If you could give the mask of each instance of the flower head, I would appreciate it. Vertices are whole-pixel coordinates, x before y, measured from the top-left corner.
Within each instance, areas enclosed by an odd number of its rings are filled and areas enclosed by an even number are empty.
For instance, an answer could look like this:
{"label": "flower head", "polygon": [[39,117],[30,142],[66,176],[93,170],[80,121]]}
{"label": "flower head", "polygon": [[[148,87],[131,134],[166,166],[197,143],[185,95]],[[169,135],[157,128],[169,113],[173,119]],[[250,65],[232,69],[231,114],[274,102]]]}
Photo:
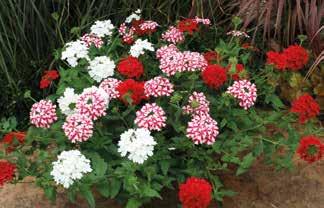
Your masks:
{"label": "flower head", "polygon": [[66,115],[71,115],[75,113],[76,111],[75,106],[78,99],[79,95],[75,93],[73,88],[71,88],[67,87],[64,92],[63,96],[60,97],[57,101],[59,105],[59,107],[62,113]]}
{"label": "flower head", "polygon": [[297,149],[297,152],[301,158],[302,159],[310,163],[312,163],[321,159],[324,155],[324,145],[320,140],[320,139],[315,136],[311,135],[309,135],[301,138],[299,145]]}
{"label": "flower head", "polygon": [[220,66],[215,64],[216,65],[210,65],[201,73],[204,83],[211,88],[218,89],[227,81],[227,76],[226,69]]}
{"label": "flower head", "polygon": [[200,70],[200,71],[204,70],[207,66],[208,64],[204,57],[204,56],[197,52],[185,51],[183,53],[183,59],[184,65],[183,69],[186,71],[196,71]]}
{"label": "flower head", "polygon": [[117,68],[118,72],[128,78],[139,78],[144,72],[144,68],[142,64],[139,60],[140,59],[131,56],[127,56],[129,57],[123,59],[118,63]]}
{"label": "flower head", "polygon": [[202,92],[193,92],[193,93],[189,98],[189,104],[183,107],[184,113],[188,114],[192,114],[196,115],[205,114],[209,113],[209,102],[206,97]]}
{"label": "flower head", "polygon": [[147,39],[143,40],[139,39],[135,41],[134,45],[131,46],[130,51],[131,52],[129,52],[131,56],[136,57],[140,57],[138,56],[143,55],[145,50],[152,51],[154,51],[153,44],[149,42],[148,41]]}
{"label": "flower head", "polygon": [[94,86],[89,88],[84,89],[82,93],[79,97],[76,103],[76,110],[79,114],[83,114],[87,116],[93,120],[97,120],[98,118],[106,115],[106,109],[108,105],[109,101],[109,97],[108,96],[103,89]]}
{"label": "flower head", "polygon": [[217,52],[213,51],[207,51],[209,52],[205,52],[203,55],[208,64],[208,65],[217,64],[221,59],[220,55]]}
{"label": "flower head", "polygon": [[215,142],[216,138],[219,133],[217,123],[213,118],[211,118],[209,114],[196,114],[198,115],[194,115],[192,119],[188,122],[187,133],[187,137],[191,139],[194,143],[195,144],[204,144],[211,145]]}
{"label": "flower head", "polygon": [[67,43],[65,46],[65,50],[62,52],[61,59],[64,60],[65,60],[73,67],[77,66],[79,59],[84,59],[82,58],[89,60],[87,44],[83,41],[79,40],[76,41]]}
{"label": "flower head", "polygon": [[196,20],[194,19],[185,19],[179,22],[178,23],[177,28],[182,32],[187,32],[191,35],[194,34],[192,33],[198,31],[198,24]]}
{"label": "flower head", "polygon": [[58,155],[58,159],[52,163],[53,167],[53,169],[50,173],[50,174],[54,179],[57,184],[63,185],[64,188],[69,188],[76,180],[80,180],[85,174],[89,173],[93,170],[92,169],[90,165],[90,160],[85,157],[79,150],[71,150],[67,151],[64,151],[59,154],[61,155]]}
{"label": "flower head", "polygon": [[158,23],[148,20],[150,21],[145,21],[139,25],[140,30],[141,30],[146,34],[150,34],[156,31],[156,28],[159,26]]}
{"label": "flower head", "polygon": [[92,25],[90,29],[92,34],[96,35],[96,36],[101,38],[107,36],[111,36],[114,29],[114,25],[111,22],[111,20],[106,20],[102,21],[97,21]]}
{"label": "flower head", "polygon": [[210,25],[211,23],[210,19],[206,18],[208,19],[200,18],[197,16],[196,15],[195,20],[197,23],[201,23],[205,25]]}
{"label": "flower head", "polygon": [[169,96],[173,93],[174,89],[174,87],[172,83],[167,78],[160,76],[156,77],[154,77],[154,78],[145,82],[144,86],[144,90],[145,94],[147,97],[151,96],[156,97],[165,96]]}
{"label": "flower head", "polygon": [[121,134],[120,139],[118,143],[118,152],[120,153],[122,157],[125,157],[128,153],[128,159],[136,163],[142,164],[144,161],[148,159],[148,157],[153,155],[154,146],[157,144],[151,134],[149,130],[142,128],[138,128],[140,129],[130,129]]}
{"label": "flower head", "polygon": [[94,34],[84,34],[81,38],[81,40],[85,42],[86,46],[89,47],[92,45],[93,45],[97,48],[101,48],[101,47],[104,43],[101,38],[97,36]]}
{"label": "flower head", "polygon": [[73,114],[67,117],[65,122],[62,127],[62,130],[63,128],[65,134],[72,143],[87,141],[92,135],[93,133],[93,122],[90,117],[86,115],[76,113],[78,114]]}
{"label": "flower head", "polygon": [[256,86],[249,81],[247,80],[240,80],[238,81],[234,81],[234,84],[228,88],[226,92],[228,93],[239,100],[239,105],[245,109],[246,110],[254,105],[255,102],[257,97],[257,90]]}
{"label": "flower head", "polygon": [[308,53],[307,53],[306,49],[298,45],[292,45],[290,46],[284,50],[283,49],[283,53],[287,59],[287,68],[292,70],[293,71],[297,71],[301,69],[307,64],[309,57]]}
{"label": "flower head", "polygon": [[51,124],[55,122],[57,120],[56,109],[56,105],[53,105],[51,101],[47,100],[42,100],[38,102],[33,104],[30,113],[30,122],[39,128],[49,128]]}
{"label": "flower head", "polygon": [[138,127],[143,128],[147,128],[145,129],[152,130],[161,131],[162,128],[166,126],[166,118],[164,110],[159,106],[155,103],[149,104],[151,103],[146,103],[140,110],[136,112],[136,116],[135,123]]}
{"label": "flower head", "polygon": [[119,96],[119,92],[116,90],[117,86],[121,83],[121,81],[114,78],[107,78],[100,83],[99,88],[103,89],[106,92],[110,99],[118,98]]}
{"label": "flower head", "polygon": [[56,71],[58,70],[47,70],[49,71],[45,71],[44,74],[41,79],[40,84],[40,88],[43,89],[49,87],[49,86],[52,82],[54,80],[58,79],[59,75],[60,74]]}
{"label": "flower head", "polygon": [[105,56],[98,56],[89,62],[89,72],[88,72],[91,77],[98,82],[102,81],[101,80],[106,78],[110,76],[113,76],[114,72],[115,64],[109,57]]}
{"label": "flower head", "polygon": [[10,132],[6,134],[5,134],[1,142],[2,143],[6,145],[7,145],[6,152],[9,153],[15,150],[16,145],[15,140],[19,142],[17,143],[20,144],[24,143],[26,135],[26,132]]}
{"label": "flower head", "polygon": [[245,32],[244,31],[232,30],[232,31],[225,33],[228,35],[235,37],[241,37],[250,38],[250,36]]}
{"label": "flower head", "polygon": [[302,125],[306,121],[319,115],[320,109],[319,104],[308,94],[304,94],[292,102],[292,105],[290,111],[299,115],[299,121]]}
{"label": "flower head", "polygon": [[183,208],[207,208],[209,205],[211,201],[212,197],[212,187],[210,183],[204,179],[193,177],[191,177],[187,179],[185,183],[181,184],[180,183],[179,192],[179,198],[183,206]]}
{"label": "flower head", "polygon": [[172,27],[168,27],[170,28],[162,34],[162,39],[169,42],[174,44],[179,43],[184,41],[184,33],[179,30],[178,28],[171,26]]}
{"label": "flower head", "polygon": [[136,82],[135,80],[131,79],[127,79],[118,85],[116,89],[121,97],[118,98],[126,104],[131,104],[129,103],[130,101],[132,105],[136,105],[140,103],[142,100],[147,98],[144,93],[144,83],[142,82]]}
{"label": "flower head", "polygon": [[272,51],[268,51],[266,55],[267,55],[267,64],[272,64],[276,67],[275,68],[282,71],[286,69],[287,65],[287,57],[283,54],[276,52]]}
{"label": "flower head", "polygon": [[13,177],[14,178],[16,167],[15,165],[7,161],[0,161],[0,187],[4,185],[4,183],[12,181]]}

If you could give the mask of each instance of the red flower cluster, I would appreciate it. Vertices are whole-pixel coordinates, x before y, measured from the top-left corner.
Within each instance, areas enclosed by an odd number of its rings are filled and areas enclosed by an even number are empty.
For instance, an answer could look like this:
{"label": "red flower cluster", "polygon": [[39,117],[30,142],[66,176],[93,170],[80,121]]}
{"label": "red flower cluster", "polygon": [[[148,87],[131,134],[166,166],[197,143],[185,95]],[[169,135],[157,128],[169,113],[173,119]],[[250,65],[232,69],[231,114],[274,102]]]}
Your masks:
{"label": "red flower cluster", "polygon": [[299,121],[302,125],[306,121],[317,116],[319,114],[320,110],[319,104],[308,94],[304,94],[292,102],[292,105],[290,110],[291,112],[299,114]]}
{"label": "red flower cluster", "polygon": [[219,65],[213,64],[215,65],[209,65],[202,73],[202,78],[205,84],[210,87],[216,89],[220,88],[226,81],[227,79],[226,69],[225,69]]}
{"label": "red flower cluster", "polygon": [[122,59],[119,63],[117,67],[118,72],[128,78],[138,78],[143,74],[144,70],[144,68],[142,64],[137,58],[131,56],[127,56],[129,57]]}
{"label": "red flower cluster", "polygon": [[297,71],[301,69],[307,64],[309,57],[307,51],[302,47],[298,45],[294,45],[290,46],[281,53],[272,51],[267,52],[267,63],[269,64],[273,64],[276,68],[280,70],[284,70],[288,69],[293,71]]}
{"label": "red flower cluster", "polygon": [[14,151],[15,147],[15,144],[13,144],[15,138],[21,145],[24,142],[26,134],[25,132],[9,132],[11,133],[7,133],[3,138],[1,142],[2,143],[6,144],[8,147],[6,148],[6,152],[9,153],[13,151]]}
{"label": "red flower cluster", "polygon": [[118,98],[127,105],[128,105],[130,100],[128,99],[131,99],[131,103],[132,105],[136,105],[140,103],[142,100],[147,98],[144,93],[144,82],[138,82],[132,79],[127,79],[118,85],[116,89],[119,93],[120,97]]}
{"label": "red flower cluster", "polygon": [[324,145],[316,136],[310,135],[309,136],[305,136],[301,138],[299,145],[297,149],[297,152],[300,156],[300,158],[310,163],[320,160],[324,155]]}
{"label": "red flower cluster", "polygon": [[221,59],[220,55],[217,52],[213,51],[207,51],[209,52],[205,52],[203,55],[206,60],[210,66],[212,64],[217,64]]}
{"label": "red flower cluster", "polygon": [[16,166],[7,161],[0,161],[0,187],[4,185],[4,183],[9,182],[13,179],[15,170],[16,170]]}
{"label": "red flower cluster", "polygon": [[181,21],[180,21],[177,26],[178,29],[182,32],[187,32],[191,35],[194,34],[192,33],[198,30],[198,24],[196,20],[194,19],[185,19]]}
{"label": "red flower cluster", "polygon": [[[236,64],[236,71],[234,72],[230,72],[231,76],[233,80],[238,81],[242,76],[243,71],[244,73],[244,65],[242,64]],[[230,71],[231,67],[231,65],[230,65],[228,66],[227,66],[226,70],[229,71]]]}
{"label": "red flower cluster", "polygon": [[133,29],[135,34],[139,36],[142,36],[146,34],[146,31],[141,29],[140,25],[145,22],[144,21],[143,19],[135,20],[134,18],[131,23]]}
{"label": "red flower cluster", "polygon": [[179,198],[183,206],[183,208],[207,208],[211,201],[212,196],[211,195],[212,191],[212,187],[210,183],[204,179],[197,178],[193,177],[191,177],[184,183],[180,185],[179,190]]}
{"label": "red flower cluster", "polygon": [[55,70],[48,70],[50,71],[45,71],[40,82],[40,89],[43,89],[49,87],[49,86],[53,80],[56,80],[59,76],[58,72]]}

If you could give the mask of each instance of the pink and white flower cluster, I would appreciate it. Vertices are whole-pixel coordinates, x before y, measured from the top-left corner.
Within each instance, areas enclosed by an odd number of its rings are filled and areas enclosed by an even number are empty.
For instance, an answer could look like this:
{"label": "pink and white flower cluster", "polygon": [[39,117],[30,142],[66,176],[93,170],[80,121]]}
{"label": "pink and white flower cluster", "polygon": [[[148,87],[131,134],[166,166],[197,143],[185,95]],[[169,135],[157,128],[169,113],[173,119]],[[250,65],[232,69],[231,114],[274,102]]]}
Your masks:
{"label": "pink and white flower cluster", "polygon": [[167,78],[160,76],[156,77],[154,77],[154,78],[145,82],[144,87],[144,92],[147,97],[151,97],[149,96],[156,97],[165,96],[169,96],[173,93],[174,89],[174,87],[172,83]]}
{"label": "pink and white flower cluster", "polygon": [[30,122],[39,128],[50,128],[50,125],[56,121],[57,120],[56,109],[56,105],[52,105],[54,104],[49,100],[42,100],[38,102],[33,104],[30,113]]}
{"label": "pink and white flower cluster", "polygon": [[232,86],[228,87],[227,92],[228,93],[239,100],[239,105],[245,109],[246,110],[254,105],[257,97],[257,90],[256,86],[249,81],[247,80],[240,80],[238,81],[234,81],[234,83]]}
{"label": "pink and white flower cluster", "polygon": [[136,116],[135,123],[139,128],[144,128],[150,130],[162,131],[162,128],[166,126],[166,118],[164,110],[159,106],[155,103],[149,104],[151,103],[146,103],[140,110],[136,112]]}
{"label": "pink and white flower cluster", "polygon": [[174,44],[183,42],[185,38],[184,35],[184,33],[182,32],[177,28],[173,26],[170,26],[168,30],[162,34],[162,39],[166,41]]}

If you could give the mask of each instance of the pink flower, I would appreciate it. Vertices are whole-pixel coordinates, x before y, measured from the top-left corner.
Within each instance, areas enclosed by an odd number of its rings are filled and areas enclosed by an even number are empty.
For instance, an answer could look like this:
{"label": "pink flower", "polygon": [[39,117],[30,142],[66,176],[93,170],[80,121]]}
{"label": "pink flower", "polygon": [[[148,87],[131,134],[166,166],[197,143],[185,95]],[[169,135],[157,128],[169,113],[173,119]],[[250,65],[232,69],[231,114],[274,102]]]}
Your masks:
{"label": "pink flower", "polygon": [[140,29],[142,30],[151,33],[149,32],[154,32],[159,25],[155,22],[150,20],[149,21],[145,21],[139,25]]}
{"label": "pink flower", "polygon": [[159,76],[145,82],[144,87],[144,92],[147,97],[151,96],[155,97],[164,96],[169,96],[173,93],[174,89],[173,89],[174,87],[172,83],[170,83],[169,79],[162,77],[163,76]]}
{"label": "pink flower", "polygon": [[79,142],[87,141],[92,135],[93,133],[93,122],[89,116],[82,114],[72,114],[66,118],[66,120],[62,127],[64,131],[65,134],[72,143]]}
{"label": "pink flower", "polygon": [[168,30],[162,34],[162,39],[175,44],[178,43],[183,42],[184,40],[184,36],[183,32],[182,32],[177,28],[173,26],[170,26]]}
{"label": "pink flower", "polygon": [[121,82],[121,81],[114,78],[107,78],[100,83],[99,88],[103,89],[106,92],[110,99],[118,98],[119,97],[119,93],[116,89],[116,88]]}
{"label": "pink flower", "polygon": [[210,19],[206,18],[208,19],[199,18],[197,15],[195,18],[195,20],[197,23],[201,23],[205,25],[210,25],[211,23]]}
{"label": "pink flower", "polygon": [[179,52],[178,48],[173,44],[169,44],[171,45],[163,46],[156,51],[156,56],[159,60],[160,59],[166,55],[173,52]]}
{"label": "pink flower", "polygon": [[166,123],[166,118],[164,110],[159,106],[155,103],[149,104],[151,103],[146,103],[140,110],[136,112],[136,116],[135,123],[139,128],[145,128],[149,130],[154,130],[161,131],[162,128],[165,127]]}
{"label": "pink flower", "polygon": [[185,62],[183,53],[174,51],[169,51],[169,52],[164,54],[160,59],[160,63],[159,68],[168,76],[174,75],[176,72],[180,72],[185,71]]}
{"label": "pink flower", "polygon": [[234,84],[227,89],[227,93],[231,94],[234,97],[238,99],[239,99],[239,105],[245,109],[246,110],[255,104],[255,103],[257,96],[257,90],[256,86],[249,81],[247,80],[240,80],[238,81],[234,81]]}
{"label": "pink flower", "polygon": [[204,56],[197,52],[186,51],[184,52],[183,53],[184,57],[185,67],[184,65],[186,71],[192,71],[203,70],[207,67],[208,63],[204,57]]}
{"label": "pink flower", "polygon": [[187,137],[193,140],[194,144],[203,144],[212,145],[215,141],[216,138],[219,133],[217,123],[214,119],[211,118],[209,114],[201,114],[199,115],[195,115],[189,123],[188,121],[187,133]]}
{"label": "pink flower", "polygon": [[192,114],[196,115],[205,114],[209,113],[209,102],[206,97],[202,92],[198,93],[199,92],[193,92],[193,93],[189,98],[189,104],[183,107],[183,109],[184,113],[188,114]]}
{"label": "pink flower", "polygon": [[57,120],[56,109],[56,105],[53,105],[51,101],[47,100],[42,100],[38,102],[33,104],[30,113],[30,122],[36,126],[36,127],[43,128],[49,128],[51,127],[49,126]]}
{"label": "pink flower", "polygon": [[103,44],[103,42],[101,38],[93,34],[86,34],[82,36],[81,39],[81,40],[85,42],[86,46],[89,47],[93,44],[96,48],[100,48]]}
{"label": "pink flower", "polygon": [[86,88],[79,97],[76,103],[76,109],[79,114],[83,114],[88,116],[89,117],[93,120],[97,120],[100,116],[105,116],[106,114],[105,110],[106,110],[108,103],[108,96],[103,89],[95,87],[90,87],[92,88]]}
{"label": "pink flower", "polygon": [[134,28],[128,28],[125,23],[122,23],[119,28],[118,31],[119,33],[122,37],[123,42],[130,45],[131,44],[134,42],[134,35],[135,33]]}

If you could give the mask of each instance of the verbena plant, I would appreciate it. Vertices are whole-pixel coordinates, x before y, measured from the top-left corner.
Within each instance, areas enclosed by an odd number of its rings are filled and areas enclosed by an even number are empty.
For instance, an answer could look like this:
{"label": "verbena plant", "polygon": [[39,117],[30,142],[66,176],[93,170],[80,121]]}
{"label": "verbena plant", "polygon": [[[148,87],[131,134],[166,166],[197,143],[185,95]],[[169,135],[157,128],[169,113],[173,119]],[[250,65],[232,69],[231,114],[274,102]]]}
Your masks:
{"label": "verbena plant", "polygon": [[[232,170],[238,175],[245,173],[258,157],[264,157],[267,163],[273,163],[279,168],[292,168],[292,159],[301,136],[295,125],[296,117],[290,113],[278,97],[268,78],[275,71],[271,65],[261,66],[254,68],[251,47],[243,44],[248,35],[237,30],[241,21],[234,17],[233,24],[234,30],[224,39],[204,39],[214,34],[209,28],[207,19],[187,19],[178,23],[177,27],[167,29],[152,22],[139,19],[139,14],[133,14],[133,19],[120,26],[118,31],[109,21],[96,22],[89,33],[80,40],[68,43],[64,48],[56,51],[55,56],[60,65],[59,70],[60,78],[56,93],[33,105],[30,115],[32,126],[28,129],[26,145],[7,155],[6,159],[16,162],[20,178],[31,175],[36,177],[37,184],[43,187],[48,198],[55,199],[57,189],[63,186],[70,200],[74,202],[78,193],[84,196],[91,207],[95,207],[94,191],[98,191],[103,197],[119,199],[128,208],[140,207],[155,197],[160,198],[162,189],[175,187],[189,177],[204,178],[212,189],[212,198],[221,203],[223,197],[234,193],[222,185],[217,173]],[[304,135],[318,132],[312,122],[308,122],[304,127]],[[185,207],[191,207],[186,200],[191,195],[179,198]],[[207,198],[204,202],[209,203],[208,192],[206,192]],[[244,64],[240,70],[238,64]],[[180,190],[186,192],[182,185]],[[57,109],[54,103],[58,103]]]}

